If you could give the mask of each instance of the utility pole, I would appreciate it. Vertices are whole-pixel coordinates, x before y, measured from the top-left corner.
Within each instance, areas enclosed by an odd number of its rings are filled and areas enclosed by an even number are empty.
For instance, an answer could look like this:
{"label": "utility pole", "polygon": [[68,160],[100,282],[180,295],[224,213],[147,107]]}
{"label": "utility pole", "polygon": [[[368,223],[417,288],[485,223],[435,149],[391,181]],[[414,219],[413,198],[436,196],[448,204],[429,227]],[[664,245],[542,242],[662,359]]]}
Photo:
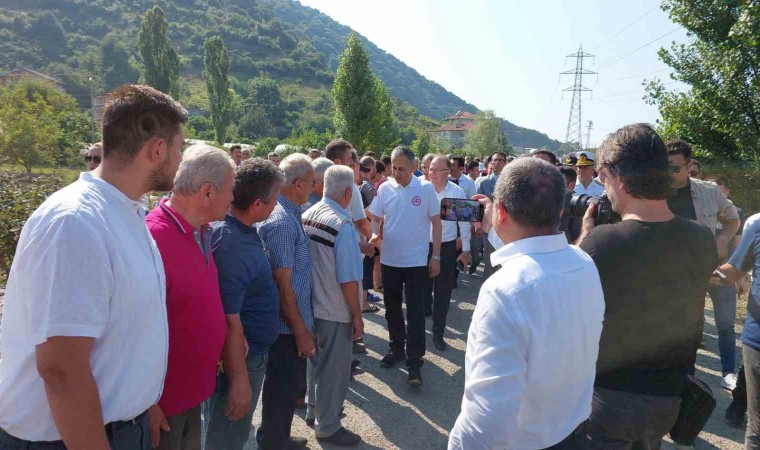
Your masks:
{"label": "utility pole", "polygon": [[583,68],[583,62],[585,58],[593,58],[594,55],[583,52],[581,44],[577,53],[567,55],[566,58],[573,58],[577,61],[575,69],[562,72],[559,75],[574,75],[574,85],[562,90],[573,93],[565,140],[567,145],[581,151],[583,145],[582,134],[582,93],[592,91],[583,85],[583,75],[589,75],[598,73]]}
{"label": "utility pole", "polygon": [[588,120],[588,124],[587,126],[586,143],[586,147],[584,148],[591,148],[591,143],[590,139],[591,131],[593,128],[593,121]]}

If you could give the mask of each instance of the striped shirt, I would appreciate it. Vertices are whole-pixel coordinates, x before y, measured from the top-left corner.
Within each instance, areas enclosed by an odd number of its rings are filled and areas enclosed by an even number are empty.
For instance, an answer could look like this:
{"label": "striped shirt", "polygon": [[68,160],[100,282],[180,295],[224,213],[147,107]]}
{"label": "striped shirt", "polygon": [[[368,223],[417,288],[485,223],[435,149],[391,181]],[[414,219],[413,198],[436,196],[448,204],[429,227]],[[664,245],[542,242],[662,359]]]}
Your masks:
{"label": "striped shirt", "polygon": [[[311,299],[312,289],[311,260],[309,250],[309,241],[304,232],[301,220],[301,207],[280,194],[277,204],[269,218],[257,225],[258,232],[266,248],[272,269],[286,268],[292,270],[291,282],[295,295],[298,308],[306,326],[311,331],[313,327],[313,312]],[[281,316],[280,334],[292,334],[292,330]]]}

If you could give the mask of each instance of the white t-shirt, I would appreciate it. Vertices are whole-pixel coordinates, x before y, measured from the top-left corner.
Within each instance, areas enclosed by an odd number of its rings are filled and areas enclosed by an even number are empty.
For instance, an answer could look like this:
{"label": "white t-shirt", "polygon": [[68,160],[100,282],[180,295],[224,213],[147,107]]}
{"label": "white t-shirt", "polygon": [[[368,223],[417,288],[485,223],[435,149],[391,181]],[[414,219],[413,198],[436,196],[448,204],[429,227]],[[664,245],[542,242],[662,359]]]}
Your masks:
{"label": "white t-shirt", "polygon": [[356,184],[352,184],[352,198],[347,210],[349,214],[357,236],[357,240],[361,243],[364,236],[356,225],[357,221],[368,218],[364,209],[360,190]]}
{"label": "white t-shirt", "polygon": [[[459,231],[462,241],[462,252],[470,252],[470,240],[471,236],[470,227],[470,222],[464,221],[455,221],[443,220],[442,216],[442,236],[441,241],[442,243],[456,240],[457,236],[457,227],[459,227]],[[439,202],[445,198],[454,198],[467,199],[465,191],[459,186],[449,181],[444,189],[440,193],[436,192]],[[433,242],[432,229],[431,225],[429,238],[431,243]]]}
{"label": "white t-shirt", "polygon": [[582,183],[578,180],[576,184],[574,189],[574,193],[579,194],[584,194],[596,197],[599,197],[605,193],[604,185],[599,182],[597,178],[594,178],[588,186],[589,187],[584,187]]}
{"label": "white t-shirt", "polygon": [[458,186],[463,190],[465,194],[467,199],[471,199],[477,192],[476,186],[474,181],[467,176],[463,171],[457,181],[458,181]]}
{"label": "white t-shirt", "polygon": [[405,187],[399,185],[395,179],[391,178],[380,186],[377,195],[368,209],[371,214],[378,218],[384,218],[383,235],[383,244],[381,252],[381,263],[393,267],[416,267],[427,266],[428,242],[431,224],[431,218],[440,215],[440,202],[432,184],[413,176],[409,184]]}
{"label": "white t-shirt", "polygon": [[34,212],[23,228],[8,282],[0,338],[2,357],[0,361],[0,427],[17,438],[32,441],[51,441],[62,439],[53,420],[42,380],[36,369],[35,346],[57,336],[90,337],[95,339],[90,356],[90,362],[101,400],[104,423],[132,419],[157,402],[161,394],[167,367],[168,338],[165,273],[160,254],[146,226],[142,204],[130,199],[112,185],[87,173],[81,173],[79,180],[55,193]]}

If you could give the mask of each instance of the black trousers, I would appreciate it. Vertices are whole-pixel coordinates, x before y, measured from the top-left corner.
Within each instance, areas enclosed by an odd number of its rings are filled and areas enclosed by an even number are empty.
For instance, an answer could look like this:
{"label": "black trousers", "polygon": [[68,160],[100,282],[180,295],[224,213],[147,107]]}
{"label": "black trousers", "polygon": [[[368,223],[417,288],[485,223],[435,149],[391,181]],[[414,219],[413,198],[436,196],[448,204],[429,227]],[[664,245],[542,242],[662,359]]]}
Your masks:
{"label": "black trousers", "polygon": [[263,450],[279,450],[288,448],[296,399],[299,394],[300,386],[304,381],[298,378],[303,377],[305,372],[306,359],[299,357],[294,335],[281,334],[270,348],[262,394],[262,421],[256,436],[259,448]]}
{"label": "black trousers", "polygon": [[585,443],[588,426],[588,422],[584,421],[567,437],[562,441],[544,450],[580,450],[585,448]]}
{"label": "black trousers", "polygon": [[[427,286],[425,292],[425,311],[432,311],[433,321],[432,331],[434,335],[443,335],[446,325],[446,320],[450,305],[451,296],[456,282],[456,261],[457,255],[456,244],[456,240],[452,241],[441,243],[440,255],[441,257],[440,266],[440,274],[433,278],[427,278]],[[432,255],[432,243],[429,247],[428,260]]]}
{"label": "black trousers", "polygon": [[[425,332],[424,299],[425,291],[428,286],[428,270],[427,266],[401,268],[381,265],[384,288],[384,300],[390,340],[390,349],[396,352],[402,352],[406,347],[408,367],[420,367],[423,363],[422,358],[425,353]],[[407,325],[405,325],[402,303],[406,297],[407,315]]]}

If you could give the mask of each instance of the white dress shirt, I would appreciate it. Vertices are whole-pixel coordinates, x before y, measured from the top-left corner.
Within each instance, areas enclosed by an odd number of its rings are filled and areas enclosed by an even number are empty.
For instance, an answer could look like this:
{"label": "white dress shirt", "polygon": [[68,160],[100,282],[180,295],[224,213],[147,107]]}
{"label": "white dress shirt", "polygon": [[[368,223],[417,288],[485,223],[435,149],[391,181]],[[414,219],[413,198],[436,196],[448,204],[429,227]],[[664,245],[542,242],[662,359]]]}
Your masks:
{"label": "white dress shirt", "polygon": [[457,180],[457,185],[462,188],[465,194],[467,199],[471,199],[476,193],[476,187],[475,182],[468,176],[463,172],[462,172]]}
{"label": "white dress shirt", "polygon": [[604,313],[604,300],[598,272],[591,258],[577,247],[568,245],[564,234],[527,238],[506,245],[491,253],[491,264],[503,266],[483,284],[469,330],[465,362],[465,387],[461,412],[450,434],[448,450],[543,449],[561,442],[590,416],[596,363]]}
{"label": "white dress shirt", "polygon": [[391,178],[380,186],[377,195],[367,210],[379,220],[384,218],[383,233],[383,241],[380,259],[382,264],[389,266],[402,268],[409,267],[420,267],[428,265],[428,241],[431,228],[431,218],[440,215],[440,202],[432,184],[413,176],[406,187],[399,185],[395,179]]}
{"label": "white dress shirt", "polygon": [[[470,229],[471,225],[470,222],[460,221],[453,221],[443,220],[442,216],[442,234],[441,243],[457,240],[457,226],[459,227],[459,231],[462,242],[462,252],[470,252],[470,242],[471,234]],[[467,199],[466,192],[459,186],[449,181],[441,192],[435,191],[440,205],[441,200],[445,198],[452,198]],[[433,243],[432,226],[430,228],[430,236],[429,241]]]}
{"label": "white dress shirt", "polygon": [[584,194],[589,195],[595,197],[599,197],[605,193],[604,185],[599,182],[597,178],[594,178],[586,188],[582,184],[579,179],[576,184],[574,189],[574,193],[579,194]]}
{"label": "white dress shirt", "polygon": [[31,216],[23,228],[8,281],[0,338],[2,357],[0,361],[0,427],[17,438],[32,441],[52,441],[62,439],[52,417],[43,381],[36,368],[35,347],[53,337],[61,336],[94,338],[89,361],[101,400],[104,423],[133,419],[157,402],[161,394],[167,367],[168,339],[165,272],[160,254],[146,226],[142,204],[130,199],[109,183],[88,173],[81,173],[79,180],[53,194]]}

